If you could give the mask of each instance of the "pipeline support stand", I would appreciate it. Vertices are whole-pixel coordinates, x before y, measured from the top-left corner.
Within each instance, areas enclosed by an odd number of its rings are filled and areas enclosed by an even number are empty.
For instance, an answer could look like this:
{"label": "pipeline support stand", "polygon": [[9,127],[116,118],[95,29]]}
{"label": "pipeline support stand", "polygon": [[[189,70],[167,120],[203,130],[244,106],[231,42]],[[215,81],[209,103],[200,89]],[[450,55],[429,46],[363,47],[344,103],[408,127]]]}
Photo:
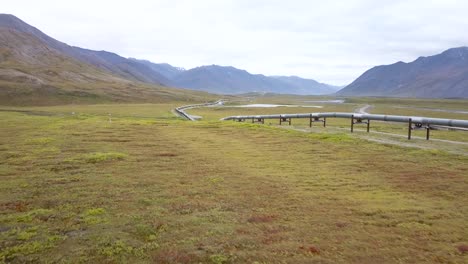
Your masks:
{"label": "pipeline support stand", "polygon": [[291,124],[291,118],[286,118],[280,117],[279,122],[280,120],[279,125],[281,126],[283,122],[288,122],[290,126]]}
{"label": "pipeline support stand", "polygon": [[252,118],[252,123],[259,123],[264,124],[264,118]]}
{"label": "pipeline support stand", "polygon": [[324,125],[323,126],[325,127],[326,118],[325,118],[322,120],[320,120],[320,117],[313,117],[311,113],[310,118],[309,127],[312,127],[312,124],[315,122],[323,122]]}
{"label": "pipeline support stand", "polygon": [[365,124],[367,125],[367,129],[366,130],[368,134],[370,131],[370,119],[367,119],[367,121],[363,121],[362,118],[354,118],[354,115],[352,115],[351,118],[351,133],[353,133],[354,129],[354,124]]}
{"label": "pipeline support stand", "polygon": [[409,118],[408,125],[408,140],[411,140],[412,122],[412,120],[413,119]]}

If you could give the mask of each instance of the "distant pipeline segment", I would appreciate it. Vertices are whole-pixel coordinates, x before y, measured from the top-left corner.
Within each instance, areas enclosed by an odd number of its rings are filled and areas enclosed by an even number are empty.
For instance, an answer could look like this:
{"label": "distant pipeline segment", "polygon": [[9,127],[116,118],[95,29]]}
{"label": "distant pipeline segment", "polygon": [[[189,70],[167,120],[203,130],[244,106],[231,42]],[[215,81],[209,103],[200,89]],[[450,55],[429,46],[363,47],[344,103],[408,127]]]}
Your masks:
{"label": "distant pipeline segment", "polygon": [[209,103],[199,104],[189,105],[178,107],[174,109],[179,115],[191,121],[195,121],[197,120],[190,115],[185,112],[185,110],[202,107],[213,106],[222,104],[225,101],[221,100],[217,100],[219,101]]}

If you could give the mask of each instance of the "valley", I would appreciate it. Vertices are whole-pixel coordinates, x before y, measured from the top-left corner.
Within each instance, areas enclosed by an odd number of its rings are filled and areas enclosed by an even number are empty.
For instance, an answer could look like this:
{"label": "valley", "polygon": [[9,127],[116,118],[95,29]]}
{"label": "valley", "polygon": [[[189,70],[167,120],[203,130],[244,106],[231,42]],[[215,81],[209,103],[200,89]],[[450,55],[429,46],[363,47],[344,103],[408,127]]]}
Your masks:
{"label": "valley", "polygon": [[[71,105],[46,107],[1,107],[0,146],[1,208],[0,259],[7,262],[56,262],[62,259],[73,259],[83,262],[207,262],[218,263],[273,262],[280,261],[337,263],[342,262],[370,263],[402,260],[406,262],[464,262],[467,256],[458,249],[465,245],[466,230],[467,146],[415,139],[407,146],[378,141],[384,139],[405,142],[385,135],[372,135],[369,139],[365,132],[348,133],[346,125],[339,120],[328,120],[327,128],[315,127],[310,129],[294,119],[293,127],[220,121],[219,118],[232,114],[294,112],[311,108],[288,107],[268,108],[209,107],[188,110],[189,114],[203,115],[202,121],[185,121],[171,112],[180,102],[160,104]],[[254,103],[292,104],[321,98],[287,97],[276,96],[269,98],[247,99]],[[468,142],[467,133],[458,131],[435,131],[433,137]],[[351,111],[361,104],[346,102],[339,104],[323,104],[323,111]],[[373,124],[372,131],[390,131],[397,134],[400,128],[392,124]],[[371,111],[386,112],[386,104],[365,100],[375,106]],[[418,104],[441,107],[444,103],[418,100]],[[440,116],[459,117],[464,114],[438,112]],[[457,109],[466,110],[466,102],[460,101]]]}
{"label": "valley", "polygon": [[[468,49],[463,34],[465,13],[462,2],[374,3],[367,1],[286,2],[232,1],[153,1],[104,3],[84,1],[74,5],[45,0],[39,3],[4,2],[5,9],[18,12],[25,21],[11,14],[0,14],[0,264],[7,263],[344,263],[468,263],[468,76]],[[452,8],[433,7],[442,4]]]}

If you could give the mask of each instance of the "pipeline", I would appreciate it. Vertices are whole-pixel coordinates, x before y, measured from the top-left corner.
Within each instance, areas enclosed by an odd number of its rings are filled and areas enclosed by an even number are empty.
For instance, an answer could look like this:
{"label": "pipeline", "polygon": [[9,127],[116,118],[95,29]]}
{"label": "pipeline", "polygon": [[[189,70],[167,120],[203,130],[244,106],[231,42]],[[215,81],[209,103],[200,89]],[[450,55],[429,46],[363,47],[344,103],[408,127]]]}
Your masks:
{"label": "pipeline", "polygon": [[384,115],[372,114],[342,113],[344,112],[326,112],[324,113],[313,113],[291,114],[262,115],[236,116],[232,116],[221,119],[224,120],[229,120],[252,119],[272,119],[287,118],[285,119],[294,118],[351,118],[365,120],[387,121],[392,122],[398,122],[405,123],[412,122],[413,124],[432,125],[438,125],[442,126],[455,127],[468,128],[468,120],[447,119],[423,117],[409,116]]}
{"label": "pipeline", "polygon": [[426,139],[429,140],[430,130],[434,128],[434,126],[441,126],[457,128],[468,128],[468,120],[448,119],[411,116],[382,115],[374,114],[345,113],[341,112],[325,112],[323,113],[310,113],[288,114],[264,115],[232,116],[223,118],[220,120],[227,120],[242,121],[251,119],[253,124],[255,121],[263,123],[265,119],[280,119],[280,125],[284,122],[291,124],[291,119],[296,118],[306,118],[310,119],[310,126],[312,127],[312,122],[323,122],[323,126],[326,127],[326,118],[345,118],[351,120],[351,132],[353,132],[353,128],[355,124],[367,124],[367,132],[369,132],[371,120],[393,122],[408,123],[408,139],[411,139],[411,132],[413,129],[424,128],[427,130]]}
{"label": "pipeline", "polygon": [[191,121],[195,121],[197,120],[190,115],[185,112],[185,110],[202,107],[213,106],[221,104],[225,101],[223,100],[217,100],[219,101],[208,103],[200,104],[188,105],[175,108],[174,111],[178,113],[181,116]]}

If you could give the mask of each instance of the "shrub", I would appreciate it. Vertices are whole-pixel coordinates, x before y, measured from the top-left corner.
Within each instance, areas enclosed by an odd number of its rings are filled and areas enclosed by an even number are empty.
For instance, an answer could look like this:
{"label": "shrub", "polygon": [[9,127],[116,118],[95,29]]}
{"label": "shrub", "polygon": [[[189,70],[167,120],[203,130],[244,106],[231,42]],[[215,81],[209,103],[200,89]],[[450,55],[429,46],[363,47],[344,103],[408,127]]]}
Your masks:
{"label": "shrub", "polygon": [[96,152],[97,153],[92,153],[85,156],[85,161],[88,163],[97,163],[106,161],[117,160],[122,160],[126,158],[127,156],[126,154],[114,152],[110,152],[106,153]]}

